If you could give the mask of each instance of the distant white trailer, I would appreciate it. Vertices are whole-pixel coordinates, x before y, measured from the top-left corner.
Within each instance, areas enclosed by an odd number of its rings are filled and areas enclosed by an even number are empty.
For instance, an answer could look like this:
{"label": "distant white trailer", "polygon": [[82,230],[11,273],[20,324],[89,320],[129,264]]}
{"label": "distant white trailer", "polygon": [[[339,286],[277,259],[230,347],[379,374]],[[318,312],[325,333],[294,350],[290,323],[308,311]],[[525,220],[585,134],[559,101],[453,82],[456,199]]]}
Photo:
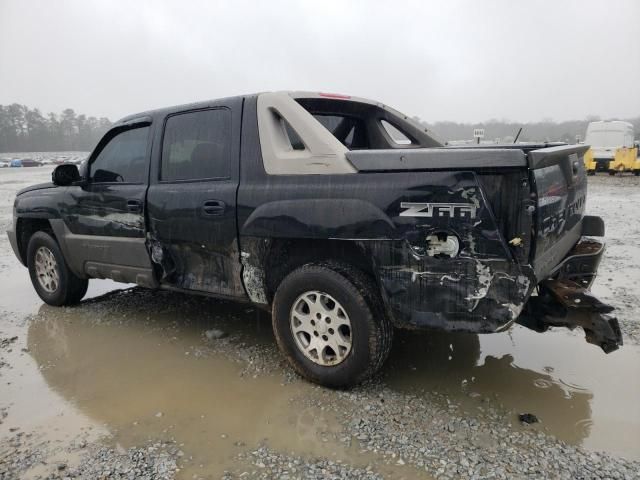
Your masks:
{"label": "distant white trailer", "polygon": [[634,131],[632,123],[621,121],[598,121],[589,123],[585,138],[585,143],[591,146],[591,156],[585,156],[586,169],[591,173],[598,171],[607,171],[612,174],[619,172],[632,171],[637,174],[640,172],[637,157],[637,149],[634,143]]}

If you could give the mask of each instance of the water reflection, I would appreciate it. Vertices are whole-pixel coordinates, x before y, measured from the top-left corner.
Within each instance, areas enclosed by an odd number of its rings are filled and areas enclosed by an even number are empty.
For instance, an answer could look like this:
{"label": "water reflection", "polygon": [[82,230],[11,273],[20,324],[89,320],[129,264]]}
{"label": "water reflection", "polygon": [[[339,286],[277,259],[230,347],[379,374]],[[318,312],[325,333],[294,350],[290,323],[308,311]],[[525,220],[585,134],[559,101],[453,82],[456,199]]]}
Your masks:
{"label": "water reflection", "polygon": [[[497,357],[490,354],[481,357],[481,344],[478,335],[435,333],[403,333],[399,335],[388,365],[388,382],[397,389],[420,390],[446,392],[472,413],[478,407],[502,405],[515,424],[517,420],[515,412],[531,412],[538,416],[544,424],[553,428],[553,433],[575,443],[581,442],[589,433],[588,428],[573,429],[578,422],[583,422],[591,416],[590,401],[593,396],[589,391],[564,385],[548,374],[516,366],[512,355],[508,354]],[[482,399],[489,399],[487,404]]]}
{"label": "water reflection", "polygon": [[[63,309],[43,306],[28,330],[28,347],[49,386],[91,418],[107,425],[117,441],[125,446],[145,443],[149,439],[174,439],[184,445],[185,457],[184,479],[202,471],[200,464],[208,473],[219,474],[232,465],[234,454],[266,441],[275,449],[305,454],[347,459],[341,445],[325,441],[340,432],[333,413],[316,409],[311,413],[305,408],[292,408],[292,403],[313,387],[303,382],[283,386],[280,376],[241,377],[239,363],[216,355],[199,355],[193,345],[201,345],[201,334],[207,327],[223,328],[232,335],[248,329],[257,343],[269,340],[269,331],[253,309],[234,304],[133,290],[128,293],[111,294],[84,303],[80,307]],[[100,321],[103,315],[122,320],[123,324]],[[218,315],[227,319],[217,321]]]}
{"label": "water reflection", "polygon": [[[301,381],[282,387],[278,364],[284,364],[274,345],[269,316],[249,306],[172,293],[133,289],[85,301],[80,307],[61,309],[42,306],[38,318],[29,327],[28,346],[49,385],[89,416],[118,430],[122,443],[135,443],[152,436],[171,436],[192,446],[205,463],[212,451],[218,452],[215,461],[221,464],[233,454],[233,441],[257,444],[266,437],[276,447],[329,456],[347,454],[327,445],[315,432],[337,433],[339,429],[333,416],[322,410],[307,411],[291,405],[302,395],[312,395],[313,386]],[[432,332],[397,332],[394,347],[382,375],[391,388],[413,392],[432,391],[443,393],[472,416],[492,406],[517,427],[516,413],[533,413],[543,421],[536,426],[566,441],[639,459],[640,455],[640,349],[628,345],[608,356],[582,340],[582,333],[533,333],[518,327],[507,333],[481,336]],[[219,327],[230,334],[247,362],[251,361],[251,348],[263,348],[275,358],[275,376],[241,377],[237,356],[226,360],[219,356],[198,357],[193,345],[201,345],[204,330]]]}
{"label": "water reflection", "polygon": [[632,458],[640,458],[640,348],[629,344],[608,356],[584,342],[582,331],[568,332],[561,330],[538,334],[519,326],[506,333],[486,335],[450,334],[439,332],[399,332],[385,371],[386,380],[394,388],[413,392],[426,391],[445,392],[471,416],[488,406],[497,407],[509,421],[518,426],[517,413],[534,413],[543,423],[535,426],[563,440],[593,449],[602,450]]}

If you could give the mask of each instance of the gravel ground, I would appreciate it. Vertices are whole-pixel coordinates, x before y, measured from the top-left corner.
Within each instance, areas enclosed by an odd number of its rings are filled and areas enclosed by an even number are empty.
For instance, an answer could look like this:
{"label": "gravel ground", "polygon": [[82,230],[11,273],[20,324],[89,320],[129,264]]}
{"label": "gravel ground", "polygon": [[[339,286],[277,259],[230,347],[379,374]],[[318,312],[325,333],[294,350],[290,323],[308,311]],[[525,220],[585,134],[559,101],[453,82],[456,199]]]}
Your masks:
{"label": "gravel ground", "polygon": [[240,454],[238,458],[257,468],[256,469],[233,472],[228,472],[223,475],[223,480],[230,480],[238,478],[267,479],[277,478],[281,480],[291,479],[340,480],[344,479],[349,480],[381,480],[383,476],[375,472],[369,467],[361,469],[352,467],[341,462],[322,459],[310,459],[294,456],[284,455],[273,451],[266,447],[262,447],[249,453]]}
{"label": "gravel ground", "polygon": [[[51,442],[33,441],[30,434],[18,433],[0,445],[0,480],[20,478],[27,472],[31,478],[40,478],[49,480],[60,479],[90,479],[165,480],[173,479],[179,470],[176,464],[179,449],[172,444],[156,443],[140,448],[133,448],[123,451],[96,443],[89,443],[83,439],[77,439],[62,447],[53,447]],[[73,458],[73,463],[66,460],[55,460]]]}
{"label": "gravel ground", "polygon": [[342,411],[342,420],[348,435],[343,441],[357,440],[361,448],[384,456],[386,460],[397,465],[411,464],[441,479],[468,478],[567,478],[638,478],[640,474],[640,462],[632,462],[602,454],[583,451],[536,430],[516,430],[510,422],[505,422],[505,414],[489,402],[482,417],[468,418],[459,414],[455,405],[450,404],[448,409],[440,408],[443,399],[436,394],[427,399],[396,393],[375,384],[342,395],[350,402],[350,407]]}
{"label": "gravel ground", "polygon": [[607,175],[600,175],[589,178],[588,213],[601,216],[605,220],[607,249],[592,291],[603,300],[617,307],[615,313],[621,324],[625,339],[636,344],[640,343],[640,325],[638,307],[640,303],[640,226],[638,208],[640,204],[640,177],[626,175],[611,177]]}
{"label": "gravel ground", "polygon": [[[333,391],[313,386],[313,395],[306,395],[298,400],[309,408],[336,412],[342,429],[335,435],[328,434],[329,439],[377,458],[384,464],[400,469],[411,479],[411,471],[422,471],[437,478],[584,478],[640,478],[640,463],[597,452],[589,452],[556,439],[533,426],[524,426],[508,411],[489,397],[475,398],[481,413],[470,417],[461,412],[460,406],[446,396],[437,392],[415,395],[393,391],[380,379],[350,391]],[[346,463],[326,459],[304,458],[263,447],[237,455],[238,468],[225,474],[225,478],[383,478],[376,468],[362,469]],[[192,348],[189,354],[198,357],[220,355],[241,365],[240,375],[253,376],[276,375],[285,383],[300,382],[299,377],[281,360],[273,343],[252,343],[245,333],[219,328],[223,335],[207,335],[208,329],[202,329],[202,343]],[[87,303],[95,324],[112,323],[126,325],[139,320],[126,314],[140,305],[157,305],[159,310],[198,310],[206,300],[196,297],[177,296],[168,292],[152,292],[135,288],[113,293]],[[94,447],[89,454],[84,456],[80,468],[68,471],[81,478],[88,478],[104,466],[123,464],[122,469],[113,471],[114,478],[130,478],[116,472],[127,472],[137,467],[132,455],[146,455],[144,462],[150,464],[151,469],[161,466],[167,476],[173,471],[168,467],[176,458],[175,451],[158,448],[154,451],[133,449],[125,455],[108,448]],[[176,324],[155,322],[156,313],[152,308],[148,310],[148,329],[163,329],[167,335],[175,334]],[[27,465],[39,457],[28,450],[15,461]],[[13,340],[7,339],[0,344],[11,345]],[[93,471],[96,455],[100,461]],[[241,312],[248,315],[254,314],[246,309]]]}

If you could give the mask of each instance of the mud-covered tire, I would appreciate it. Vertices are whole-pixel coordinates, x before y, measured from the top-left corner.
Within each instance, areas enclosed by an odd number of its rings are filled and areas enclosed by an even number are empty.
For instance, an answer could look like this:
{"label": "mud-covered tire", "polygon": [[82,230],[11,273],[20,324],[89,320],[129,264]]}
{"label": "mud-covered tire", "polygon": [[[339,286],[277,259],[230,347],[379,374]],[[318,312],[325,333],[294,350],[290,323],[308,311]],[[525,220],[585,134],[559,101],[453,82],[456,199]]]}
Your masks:
{"label": "mud-covered tire", "polygon": [[[358,269],[343,263],[324,262],[317,264],[307,264],[289,273],[280,284],[275,295],[272,308],[272,322],[277,343],[281,351],[297,372],[310,381],[332,388],[342,388],[355,385],[372,376],[382,365],[386,359],[390,350],[393,336],[393,327],[384,310],[379,291],[372,280]],[[351,349],[341,362],[331,366],[320,365],[306,356],[294,338],[291,323],[292,308],[299,297],[309,291],[325,292],[336,300],[345,311],[351,323]]]}
{"label": "mud-covered tire", "polygon": [[[62,253],[56,241],[52,236],[45,232],[40,231],[33,234],[29,241],[27,249],[27,264],[32,284],[38,295],[44,302],[50,305],[57,306],[70,305],[78,303],[85,296],[88,286],[88,280],[79,278],[72,272],[69,269]],[[53,269],[57,269],[57,281],[54,289],[52,285],[48,290],[40,281],[36,265],[37,262],[36,257],[38,251],[51,253],[55,262]]]}

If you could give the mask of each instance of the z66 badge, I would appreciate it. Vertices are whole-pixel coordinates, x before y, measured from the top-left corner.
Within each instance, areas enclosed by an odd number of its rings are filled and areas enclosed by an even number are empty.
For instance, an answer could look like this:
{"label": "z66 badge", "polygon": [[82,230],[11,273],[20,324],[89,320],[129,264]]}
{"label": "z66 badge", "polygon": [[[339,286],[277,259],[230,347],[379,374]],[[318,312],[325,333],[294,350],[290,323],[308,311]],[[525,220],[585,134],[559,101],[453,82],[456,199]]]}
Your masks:
{"label": "z66 badge", "polygon": [[401,211],[400,216],[421,217],[446,217],[455,218],[455,217],[472,219],[476,217],[476,212],[477,208],[474,204],[466,203],[423,203],[401,202],[400,207],[407,210]]}

